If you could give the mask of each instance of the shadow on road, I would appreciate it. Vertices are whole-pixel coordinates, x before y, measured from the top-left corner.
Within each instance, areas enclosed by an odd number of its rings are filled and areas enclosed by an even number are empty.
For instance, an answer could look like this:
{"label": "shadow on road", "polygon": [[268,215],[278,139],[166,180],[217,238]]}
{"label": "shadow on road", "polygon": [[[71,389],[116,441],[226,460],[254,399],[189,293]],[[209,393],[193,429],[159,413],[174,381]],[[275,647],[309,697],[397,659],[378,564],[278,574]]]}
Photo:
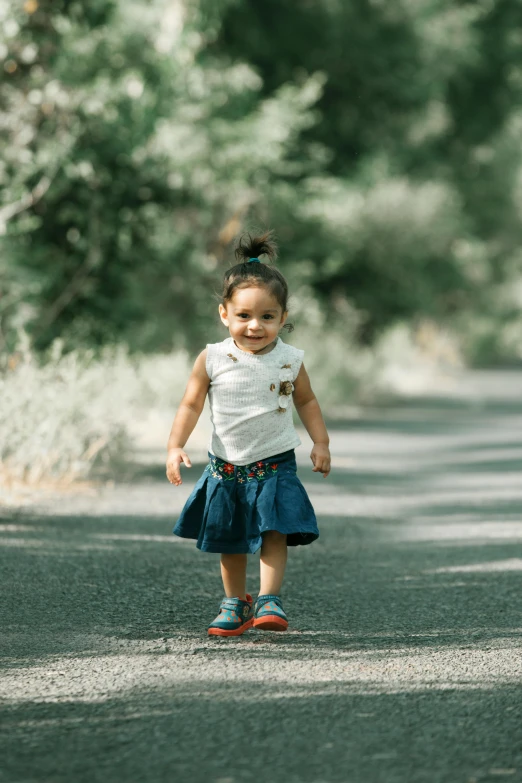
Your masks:
{"label": "shadow on road", "polygon": [[[513,740],[520,735],[522,686],[464,690],[423,690],[407,693],[358,692],[357,687],[298,686],[243,682],[220,683],[200,681],[154,691],[136,692],[97,704],[77,703],[22,705],[9,709],[5,724],[13,741],[19,745],[20,757],[4,766],[5,779],[31,781],[167,781],[289,781],[301,783],[363,781],[389,783],[409,781],[479,781],[517,780],[516,771],[522,762],[520,746],[514,747]],[[28,741],[28,725],[34,728]]]}

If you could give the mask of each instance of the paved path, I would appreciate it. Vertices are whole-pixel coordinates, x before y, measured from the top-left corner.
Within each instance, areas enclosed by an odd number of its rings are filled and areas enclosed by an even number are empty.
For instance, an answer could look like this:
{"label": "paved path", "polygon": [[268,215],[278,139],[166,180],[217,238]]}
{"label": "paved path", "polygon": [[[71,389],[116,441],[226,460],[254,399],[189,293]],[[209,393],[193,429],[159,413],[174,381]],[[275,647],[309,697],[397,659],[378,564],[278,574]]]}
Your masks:
{"label": "paved path", "polygon": [[[0,689],[3,700],[0,764],[0,783],[142,783],[241,783],[462,783],[522,780],[522,377],[508,373],[470,376],[458,397],[410,402],[392,408],[368,411],[359,419],[337,423],[333,431],[334,472],[327,481],[309,472],[306,448],[300,454],[303,478],[319,514],[322,536],[315,545],[291,552],[284,596],[292,627],[286,636],[252,631],[237,640],[208,640],[204,633],[221,597],[217,560],[170,536],[173,518],[190,490],[189,480],[177,491],[165,481],[162,464],[143,467],[132,478],[100,491],[0,513],[0,565],[3,674]],[[257,587],[256,558],[251,558],[252,593]]]}

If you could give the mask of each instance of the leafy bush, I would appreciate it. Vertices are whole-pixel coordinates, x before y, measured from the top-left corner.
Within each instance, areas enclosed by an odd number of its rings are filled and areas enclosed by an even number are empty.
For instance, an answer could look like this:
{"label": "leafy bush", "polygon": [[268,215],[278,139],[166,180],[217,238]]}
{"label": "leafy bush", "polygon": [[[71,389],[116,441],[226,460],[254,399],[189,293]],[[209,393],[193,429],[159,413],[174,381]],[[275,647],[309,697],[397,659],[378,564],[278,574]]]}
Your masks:
{"label": "leafy bush", "polygon": [[19,482],[34,484],[44,481],[70,482],[79,477],[86,478],[96,463],[124,457],[133,446],[129,433],[135,420],[144,416],[151,407],[174,407],[180,398],[187,378],[188,364],[184,354],[130,358],[124,348],[105,348],[98,357],[91,351],[74,351],[64,355],[59,340],[54,343],[46,362],[41,362],[30,349],[26,337],[15,353],[10,356],[0,375],[0,417],[2,421],[2,440],[0,444],[0,484]]}

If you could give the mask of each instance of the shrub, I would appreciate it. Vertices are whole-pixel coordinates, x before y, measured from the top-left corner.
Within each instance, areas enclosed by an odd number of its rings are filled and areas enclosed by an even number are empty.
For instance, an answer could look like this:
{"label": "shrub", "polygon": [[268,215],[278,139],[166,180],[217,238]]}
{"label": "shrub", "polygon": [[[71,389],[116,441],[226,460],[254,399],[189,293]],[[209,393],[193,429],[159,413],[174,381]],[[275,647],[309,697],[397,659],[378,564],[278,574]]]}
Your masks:
{"label": "shrub", "polygon": [[186,354],[130,358],[125,348],[105,348],[98,356],[92,351],[72,351],[64,355],[60,341],[55,341],[44,364],[39,362],[24,337],[16,351],[8,358],[0,376],[0,417],[2,421],[3,438],[0,444],[0,484],[8,485],[17,482],[35,484],[44,481],[70,482],[79,477],[87,478],[95,464],[121,456],[131,445],[128,426],[151,406],[172,406],[181,395],[188,373]]}

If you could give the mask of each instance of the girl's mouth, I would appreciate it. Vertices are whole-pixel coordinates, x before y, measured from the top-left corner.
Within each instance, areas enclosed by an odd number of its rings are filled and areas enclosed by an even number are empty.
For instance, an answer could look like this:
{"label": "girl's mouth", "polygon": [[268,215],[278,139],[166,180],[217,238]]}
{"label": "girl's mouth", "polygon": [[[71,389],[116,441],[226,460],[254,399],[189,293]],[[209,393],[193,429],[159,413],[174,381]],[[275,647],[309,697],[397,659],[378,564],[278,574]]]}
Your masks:
{"label": "girl's mouth", "polygon": [[247,336],[248,341],[249,340],[253,340],[256,341],[261,340],[264,338],[260,336]]}

